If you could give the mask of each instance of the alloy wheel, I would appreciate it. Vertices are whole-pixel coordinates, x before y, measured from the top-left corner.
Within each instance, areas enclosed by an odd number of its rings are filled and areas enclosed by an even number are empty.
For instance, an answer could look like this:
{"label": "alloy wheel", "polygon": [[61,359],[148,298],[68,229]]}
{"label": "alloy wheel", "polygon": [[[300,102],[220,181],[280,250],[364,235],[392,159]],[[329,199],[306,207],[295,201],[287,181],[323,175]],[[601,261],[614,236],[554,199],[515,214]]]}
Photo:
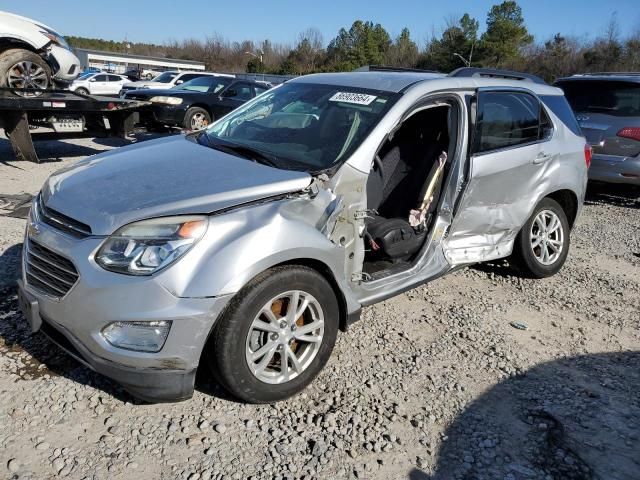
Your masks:
{"label": "alloy wheel", "polygon": [[192,117],[190,122],[191,128],[193,131],[201,130],[207,127],[209,123],[204,113],[195,113]]}
{"label": "alloy wheel", "polygon": [[[30,61],[25,60],[15,64],[8,70],[7,77],[7,84],[9,88],[24,89],[45,89],[49,87],[49,82],[46,71],[37,64]],[[42,93],[36,91],[32,92],[16,91],[17,94],[23,96],[37,96]]]}
{"label": "alloy wheel", "polygon": [[245,353],[248,366],[253,375],[261,381],[270,384],[282,384],[294,379],[304,372],[313,361],[321,347],[324,335],[324,313],[318,301],[310,294],[300,290],[291,290],[273,298],[263,306],[252,322],[247,336]]}
{"label": "alloy wheel", "polygon": [[536,216],[532,224],[530,235],[530,244],[534,255],[541,264],[546,266],[551,265],[556,262],[561,255],[564,245],[564,231],[560,219],[556,213],[551,210],[542,210]]}

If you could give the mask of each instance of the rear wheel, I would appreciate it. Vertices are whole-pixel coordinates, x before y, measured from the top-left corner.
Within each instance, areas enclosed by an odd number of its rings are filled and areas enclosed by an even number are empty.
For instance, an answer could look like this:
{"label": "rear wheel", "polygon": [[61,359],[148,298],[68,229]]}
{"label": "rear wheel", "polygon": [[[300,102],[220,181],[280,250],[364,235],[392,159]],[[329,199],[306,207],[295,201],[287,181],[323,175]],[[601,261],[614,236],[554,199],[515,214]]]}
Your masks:
{"label": "rear wheel", "polygon": [[[47,89],[51,86],[51,70],[48,64],[38,55],[30,51],[22,49],[11,49],[0,53],[0,87],[16,88],[14,93],[20,96],[29,97],[39,96],[42,93],[37,91]],[[25,91],[21,89],[27,89],[33,91]]]}
{"label": "rear wheel", "polygon": [[258,276],[236,295],[223,317],[219,319],[210,342],[211,353],[208,357],[219,381],[235,396],[250,403],[270,403],[285,399],[303,390],[321,370],[328,360],[336,340],[338,325],[339,308],[333,289],[324,277],[314,270],[300,266],[286,266],[274,268]]}
{"label": "rear wheel", "polygon": [[204,129],[210,124],[212,119],[208,112],[204,109],[200,107],[190,107],[185,114],[184,124],[184,128],[195,131]]}
{"label": "rear wheel", "polygon": [[536,207],[533,213],[521,230],[515,241],[513,258],[527,276],[535,278],[543,278],[551,276],[558,272],[565,262],[567,257],[570,245],[570,229],[566,215],[559,203],[552,199],[546,197]]}

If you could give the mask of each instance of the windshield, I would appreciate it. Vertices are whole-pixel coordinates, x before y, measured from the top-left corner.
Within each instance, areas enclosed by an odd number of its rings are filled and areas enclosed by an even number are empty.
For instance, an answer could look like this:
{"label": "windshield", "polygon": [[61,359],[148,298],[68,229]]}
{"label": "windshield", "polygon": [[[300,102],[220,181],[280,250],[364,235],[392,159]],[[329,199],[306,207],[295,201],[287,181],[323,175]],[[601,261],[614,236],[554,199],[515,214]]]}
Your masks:
{"label": "windshield", "polygon": [[302,83],[287,83],[266,93],[226,116],[205,131],[210,144],[223,143],[251,149],[269,157],[277,167],[308,171],[318,171],[327,169],[347,159],[362,142],[397,99],[398,94],[356,88]]}
{"label": "windshield", "polygon": [[198,77],[186,82],[174,88],[178,90],[184,90],[200,92],[214,93],[218,93],[225,87],[231,83],[232,79],[230,78],[208,76],[206,77]]}
{"label": "windshield", "polygon": [[586,81],[565,81],[558,85],[564,90],[565,95],[575,112],[582,113],[603,113],[608,115],[624,117],[635,116],[640,116],[640,83],[613,81]]}
{"label": "windshield", "polygon": [[165,72],[151,80],[154,82],[164,83],[168,83],[176,77],[177,73],[178,72]]}

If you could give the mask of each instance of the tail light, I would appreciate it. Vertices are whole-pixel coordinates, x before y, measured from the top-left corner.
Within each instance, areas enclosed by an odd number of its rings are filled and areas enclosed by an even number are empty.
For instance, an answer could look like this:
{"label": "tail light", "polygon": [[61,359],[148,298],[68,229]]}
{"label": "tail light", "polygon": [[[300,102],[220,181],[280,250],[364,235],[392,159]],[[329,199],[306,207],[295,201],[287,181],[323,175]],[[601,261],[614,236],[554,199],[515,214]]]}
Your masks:
{"label": "tail light", "polygon": [[588,168],[589,168],[591,163],[592,157],[592,148],[589,144],[585,144],[584,149],[585,162],[587,167]]}
{"label": "tail light", "polygon": [[618,138],[619,137],[626,138],[638,141],[640,141],[640,127],[626,127],[622,129],[617,133]]}

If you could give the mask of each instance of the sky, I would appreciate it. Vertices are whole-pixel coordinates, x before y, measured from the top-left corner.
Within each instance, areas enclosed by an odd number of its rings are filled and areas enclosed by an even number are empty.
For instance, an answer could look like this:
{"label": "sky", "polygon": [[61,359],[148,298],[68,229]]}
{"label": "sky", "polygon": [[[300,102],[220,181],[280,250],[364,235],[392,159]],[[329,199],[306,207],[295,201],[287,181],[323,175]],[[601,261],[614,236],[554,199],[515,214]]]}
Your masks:
{"label": "sky", "polygon": [[[489,1],[367,0],[243,0],[239,1],[121,0],[27,0],[0,0],[0,9],[38,20],[65,35],[161,44],[167,41],[189,38],[203,39],[215,32],[232,41],[247,39],[257,41],[267,38],[274,42],[291,44],[295,43],[298,33],[310,27],[320,29],[326,44],[335,36],[341,27],[349,27],[355,19],[369,20],[383,25],[392,36],[396,36],[405,27],[409,27],[413,39],[420,45],[434,33],[440,34],[446,21],[452,17],[458,18],[466,11],[478,20],[483,30],[489,8],[500,0]],[[603,34],[612,14],[616,13],[622,35],[640,30],[640,0],[520,0],[520,4],[529,30],[539,40],[545,40],[560,32],[565,35],[592,38]]]}

